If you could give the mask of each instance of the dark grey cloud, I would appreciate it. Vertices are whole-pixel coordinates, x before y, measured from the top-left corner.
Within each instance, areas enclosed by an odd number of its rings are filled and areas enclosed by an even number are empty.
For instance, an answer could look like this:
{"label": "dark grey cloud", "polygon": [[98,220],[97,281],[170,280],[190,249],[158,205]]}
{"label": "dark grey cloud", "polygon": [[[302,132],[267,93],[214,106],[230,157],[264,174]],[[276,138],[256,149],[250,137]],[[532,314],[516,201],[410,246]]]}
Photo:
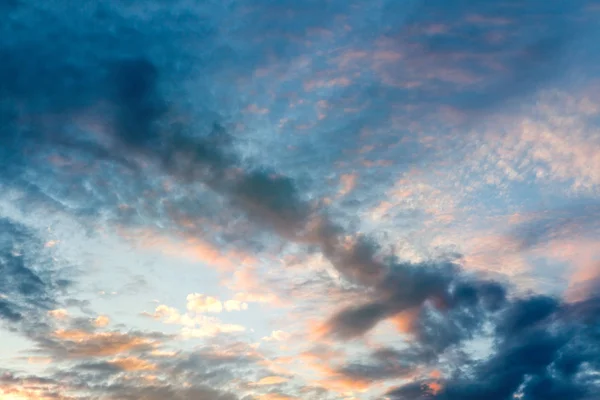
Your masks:
{"label": "dark grey cloud", "polygon": [[[600,350],[600,340],[594,327],[600,316],[598,298],[592,297],[577,304],[570,304],[546,295],[509,296],[510,290],[502,284],[465,275],[458,265],[435,263],[416,265],[397,263],[392,259],[386,270],[388,275],[369,289],[367,296],[372,300],[358,306],[351,306],[336,313],[327,323],[330,332],[343,340],[363,335],[381,321],[408,309],[419,308],[411,332],[414,339],[409,344],[409,350],[389,351],[385,358],[376,353],[369,355],[369,362],[354,361],[338,369],[339,373],[353,379],[372,381],[407,375],[417,366],[439,366],[442,358],[462,349],[467,340],[488,337],[493,341],[492,353],[483,361],[475,361],[463,356],[456,365],[449,364],[452,372],[440,382],[442,389],[433,391],[426,381],[401,387],[388,393],[391,399],[426,398],[450,400],[483,398],[497,400],[509,399],[521,393],[525,400],[558,397],[567,394],[576,399],[586,399],[599,392],[598,382],[588,376],[586,371],[597,371],[598,365],[594,360]],[[367,270],[371,263],[367,260]]]}
{"label": "dark grey cloud", "polygon": [[388,379],[407,377],[416,372],[417,369],[430,361],[432,354],[423,349],[414,348],[410,348],[402,350],[397,350],[390,348],[379,349],[370,354],[367,360],[362,362],[352,362],[336,370],[337,373],[341,374],[349,379],[356,380],[363,382],[375,382]]}
{"label": "dark grey cloud", "polygon": [[386,394],[390,399],[397,400],[421,400],[432,399],[434,393],[428,385],[424,382],[415,382],[403,386],[390,391]]}
{"label": "dark grey cloud", "polygon": [[[457,340],[464,335],[469,336],[474,327],[481,325],[480,315],[487,312],[492,313],[504,305],[506,298],[506,288],[495,282],[479,282],[463,277],[459,265],[445,261],[415,264],[399,262],[391,257],[388,264],[382,264],[379,268],[387,273],[371,289],[370,301],[342,310],[333,316],[327,323],[331,333],[341,338],[347,339],[364,334],[381,321],[407,310],[420,309],[419,313],[422,324],[417,325],[418,335],[431,344],[435,341],[439,341],[439,345],[446,343],[443,347],[447,347],[452,341]],[[424,321],[437,321],[434,329]],[[370,268],[373,259],[365,264]]]}
{"label": "dark grey cloud", "polygon": [[[498,328],[493,336],[495,345],[491,356],[482,362],[473,362],[459,366],[452,374],[441,381],[441,391],[434,393],[424,391],[428,386],[409,385],[389,392],[391,399],[404,399],[410,393],[432,399],[448,400],[485,398],[495,400],[509,399],[519,395],[526,400],[557,399],[565,396],[576,399],[588,399],[600,393],[598,382],[586,374],[590,371],[596,371],[598,367],[597,359],[600,349],[600,344],[594,324],[598,322],[598,299],[587,300],[585,306],[564,304],[550,297],[537,296],[531,298],[517,299],[508,304],[505,311],[500,313],[494,323]],[[573,310],[583,307],[585,311],[578,313]]]}

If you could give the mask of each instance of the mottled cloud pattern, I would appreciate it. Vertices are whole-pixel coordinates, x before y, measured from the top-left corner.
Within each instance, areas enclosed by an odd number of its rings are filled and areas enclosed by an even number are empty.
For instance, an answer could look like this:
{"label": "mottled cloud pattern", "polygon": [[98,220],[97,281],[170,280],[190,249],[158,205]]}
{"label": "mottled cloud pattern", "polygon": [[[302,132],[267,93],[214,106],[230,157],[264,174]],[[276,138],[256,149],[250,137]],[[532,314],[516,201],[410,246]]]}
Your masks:
{"label": "mottled cloud pattern", "polygon": [[479,400],[591,400],[600,396],[600,196],[600,113],[598,49],[600,6],[593,0],[558,2],[535,0],[288,1],[104,1],[83,5],[60,0],[45,3],[23,0],[0,3],[5,22],[0,28],[0,325],[0,397],[9,399],[350,400]]}

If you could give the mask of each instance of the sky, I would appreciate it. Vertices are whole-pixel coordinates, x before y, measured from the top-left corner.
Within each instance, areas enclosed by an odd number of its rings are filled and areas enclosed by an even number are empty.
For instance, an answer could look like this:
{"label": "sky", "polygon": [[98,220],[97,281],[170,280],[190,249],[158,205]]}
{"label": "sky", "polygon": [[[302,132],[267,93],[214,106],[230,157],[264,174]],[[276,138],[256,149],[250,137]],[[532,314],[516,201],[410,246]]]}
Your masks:
{"label": "sky", "polygon": [[5,400],[289,400],[591,400],[600,398],[600,0],[105,0],[0,0],[0,399]]}

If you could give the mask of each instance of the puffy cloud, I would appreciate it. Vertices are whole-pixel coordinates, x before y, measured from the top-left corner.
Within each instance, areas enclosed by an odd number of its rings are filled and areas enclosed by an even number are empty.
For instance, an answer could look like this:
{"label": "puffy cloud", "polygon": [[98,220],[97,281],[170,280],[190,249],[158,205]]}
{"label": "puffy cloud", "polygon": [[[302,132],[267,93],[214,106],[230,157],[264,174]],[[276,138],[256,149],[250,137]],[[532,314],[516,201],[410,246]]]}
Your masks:
{"label": "puffy cloud", "polygon": [[93,323],[95,327],[102,328],[108,326],[109,322],[110,324],[110,320],[107,316],[103,315],[101,315],[94,319]]}
{"label": "puffy cloud", "polygon": [[287,332],[281,330],[277,330],[272,332],[270,336],[264,337],[263,336],[263,340],[268,341],[277,341],[279,342],[288,340],[291,336],[291,334]]}
{"label": "puffy cloud", "polygon": [[[187,308],[190,313],[182,314],[175,308],[164,305],[157,306],[153,314],[144,313],[144,315],[163,321],[163,323],[181,325],[181,335],[185,338],[192,338],[213,337],[222,334],[226,334],[243,332],[247,329],[243,325],[236,324],[222,323],[219,319],[207,316],[202,314],[210,312],[215,313],[223,311],[223,304],[215,298],[195,293],[187,296]],[[229,300],[224,303],[227,311],[243,310],[246,303]]]}
{"label": "puffy cloud", "polygon": [[221,301],[213,297],[195,293],[187,295],[187,307],[188,311],[199,313],[220,313],[223,309],[223,305]]}
{"label": "puffy cloud", "polygon": [[248,308],[248,304],[244,302],[241,302],[237,300],[228,300],[223,303],[224,307],[227,311],[238,311],[245,310]]}
{"label": "puffy cloud", "polygon": [[155,311],[152,315],[153,318],[163,320],[164,323],[171,324],[176,324],[181,322],[182,317],[178,310],[172,307],[169,307],[165,305],[160,305],[156,307]]}

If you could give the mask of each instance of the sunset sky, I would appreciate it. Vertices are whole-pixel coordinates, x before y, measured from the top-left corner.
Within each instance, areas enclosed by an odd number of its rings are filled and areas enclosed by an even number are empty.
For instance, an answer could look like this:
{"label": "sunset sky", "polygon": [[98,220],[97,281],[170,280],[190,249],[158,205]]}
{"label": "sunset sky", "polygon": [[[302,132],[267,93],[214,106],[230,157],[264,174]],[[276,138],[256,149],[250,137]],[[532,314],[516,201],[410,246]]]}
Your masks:
{"label": "sunset sky", "polygon": [[600,398],[600,0],[0,0],[0,400],[592,400]]}

